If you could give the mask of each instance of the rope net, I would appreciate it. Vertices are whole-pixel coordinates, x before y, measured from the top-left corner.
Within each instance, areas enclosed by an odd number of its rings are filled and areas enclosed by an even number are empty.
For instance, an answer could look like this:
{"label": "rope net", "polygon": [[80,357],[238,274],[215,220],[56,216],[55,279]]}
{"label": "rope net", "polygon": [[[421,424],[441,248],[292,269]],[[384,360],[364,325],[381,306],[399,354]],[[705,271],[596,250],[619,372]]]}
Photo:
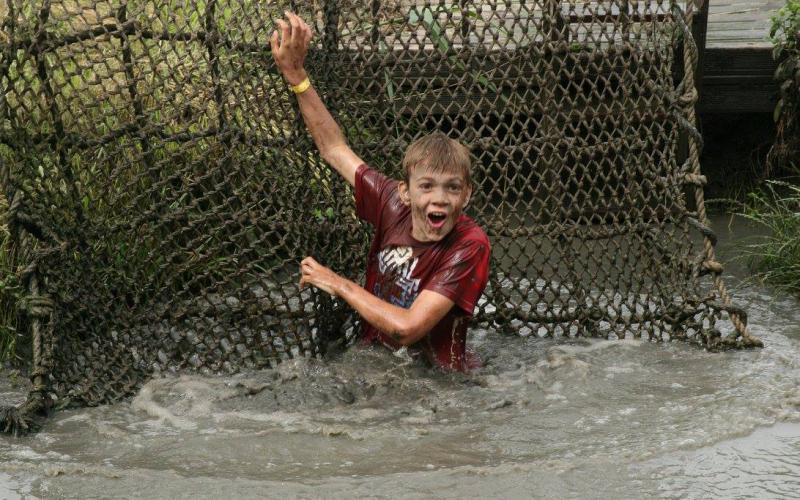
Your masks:
{"label": "rope net", "polygon": [[[319,0],[303,2],[240,0],[6,0],[0,3],[0,155],[8,178],[9,220],[17,243],[31,258],[18,270],[30,293],[20,306],[28,315],[33,344],[33,392],[21,409],[4,409],[7,429],[25,429],[29,415],[54,406],[102,404],[128,396],[156,371],[187,369],[212,372],[264,367],[295,356],[321,356],[331,345],[352,340],[358,321],[338,300],[297,286],[297,262],[306,254],[356,280],[362,272],[370,233],[355,217],[351,190],[320,159],[269,53],[269,37],[285,9],[295,10],[317,30],[308,62],[309,74],[356,151],[378,169],[398,177],[405,146],[435,128],[466,144],[474,154],[474,193],[469,212],[488,233],[494,248],[492,277],[474,319],[497,329],[530,336],[686,339],[710,348],[759,344],[746,330],[746,313],[730,304],[714,254],[714,235],[707,226],[698,157],[701,139],[695,128],[693,74],[698,54],[689,31],[695,6],[669,1],[439,0]],[[716,325],[724,315],[734,321],[734,332],[723,336]]]}

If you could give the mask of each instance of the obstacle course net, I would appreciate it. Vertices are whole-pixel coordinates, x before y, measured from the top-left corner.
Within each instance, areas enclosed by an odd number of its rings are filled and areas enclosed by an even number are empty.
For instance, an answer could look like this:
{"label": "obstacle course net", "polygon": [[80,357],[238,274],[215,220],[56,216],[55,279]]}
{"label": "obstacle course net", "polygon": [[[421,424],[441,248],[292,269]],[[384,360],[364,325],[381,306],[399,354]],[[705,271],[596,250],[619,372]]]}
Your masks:
{"label": "obstacle course net", "polygon": [[[696,47],[689,31],[697,5],[658,0],[566,1],[542,0],[320,0],[305,2],[238,0],[6,0],[0,3],[0,151],[14,242],[31,256],[18,271],[29,292],[21,306],[28,315],[33,344],[33,392],[23,407],[0,414],[8,429],[24,429],[29,415],[54,406],[102,404],[128,396],[155,372],[189,368],[210,373],[268,366],[294,356],[316,356],[356,335],[354,315],[336,299],[298,286],[297,262],[306,254],[357,280],[362,272],[370,231],[355,218],[351,190],[322,163],[297,113],[296,102],[273,65],[268,40],[285,9],[297,11],[316,30],[307,66],[314,84],[342,126],[352,147],[374,167],[398,177],[404,147],[435,128],[468,145],[474,155],[474,193],[469,212],[488,232],[494,248],[492,276],[474,319],[499,330],[534,336],[686,339],[710,348],[759,344],[747,331],[744,311],[732,305],[720,277],[703,203],[704,178],[698,169],[701,139],[694,125]],[[717,325],[724,316],[733,320],[735,331],[723,336]]]}

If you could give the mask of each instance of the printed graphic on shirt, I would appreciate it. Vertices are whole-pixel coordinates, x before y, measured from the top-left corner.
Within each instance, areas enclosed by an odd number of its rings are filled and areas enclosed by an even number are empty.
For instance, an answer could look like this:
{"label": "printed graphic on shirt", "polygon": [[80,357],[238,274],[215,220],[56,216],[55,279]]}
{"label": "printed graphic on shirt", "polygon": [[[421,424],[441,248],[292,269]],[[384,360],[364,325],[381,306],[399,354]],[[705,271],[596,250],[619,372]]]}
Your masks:
{"label": "printed graphic on shirt", "polygon": [[409,308],[417,296],[420,283],[419,279],[411,278],[420,258],[413,258],[413,252],[411,247],[390,247],[378,252],[378,269],[379,275],[374,285],[373,294],[382,298],[392,304],[405,308]]}

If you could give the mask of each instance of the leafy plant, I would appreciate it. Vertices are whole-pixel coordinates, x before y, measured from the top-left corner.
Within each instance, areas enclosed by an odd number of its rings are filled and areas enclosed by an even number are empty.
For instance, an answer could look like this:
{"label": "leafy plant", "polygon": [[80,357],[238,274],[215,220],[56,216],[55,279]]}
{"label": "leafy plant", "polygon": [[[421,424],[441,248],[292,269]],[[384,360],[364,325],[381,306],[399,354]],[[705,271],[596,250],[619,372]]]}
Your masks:
{"label": "leafy plant", "polygon": [[777,127],[775,142],[767,158],[767,166],[772,169],[800,175],[800,164],[797,157],[800,152],[800,124],[798,115],[800,111],[800,0],[788,0],[772,19],[770,38],[774,46],[773,57],[778,63],[774,76],[780,83],[779,99],[774,110],[774,119]]}
{"label": "leafy plant", "polygon": [[[757,277],[796,295],[800,295],[800,186],[786,181],[769,181],[760,189],[749,194],[746,202],[742,204],[741,215],[768,230],[768,234],[745,245],[743,255],[749,262]],[[774,110],[773,118],[776,124],[776,139],[767,157],[767,174],[800,175],[800,163],[797,158],[800,151],[800,0],[787,0],[785,4],[772,19],[770,38],[773,44],[773,57],[778,63],[774,77],[780,82],[779,99]]]}

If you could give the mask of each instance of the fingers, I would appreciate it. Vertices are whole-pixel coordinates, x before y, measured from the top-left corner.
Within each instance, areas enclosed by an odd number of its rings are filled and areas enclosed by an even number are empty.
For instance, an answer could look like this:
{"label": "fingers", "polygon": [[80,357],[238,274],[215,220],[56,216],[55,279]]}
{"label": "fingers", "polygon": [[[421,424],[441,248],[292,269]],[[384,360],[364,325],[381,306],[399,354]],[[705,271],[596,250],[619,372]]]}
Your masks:
{"label": "fingers", "polygon": [[307,25],[303,19],[299,17],[296,13],[287,10],[286,15],[292,27],[293,32],[301,33]]}
{"label": "fingers", "polygon": [[277,19],[276,23],[280,29],[281,33],[280,45],[284,45],[288,43],[290,39],[290,32],[291,28],[289,24],[285,21],[281,19]]}
{"label": "fingers", "polygon": [[310,257],[307,257],[301,261],[300,268],[301,279],[300,280],[300,287],[302,288],[308,284],[313,284],[312,281],[313,266],[312,264],[316,263]]}
{"label": "fingers", "polygon": [[309,285],[319,289],[333,296],[337,296],[335,284],[338,278],[336,274],[320,264],[312,257],[306,257],[301,262],[300,266],[301,276],[299,281],[299,285],[301,289]]}
{"label": "fingers", "polygon": [[311,257],[307,257],[301,261],[300,268],[301,279],[300,280],[300,287],[303,288],[307,284],[313,284],[312,279],[312,274],[317,264],[315,260]]}
{"label": "fingers", "polygon": [[295,47],[307,47],[313,36],[313,32],[309,25],[293,12],[285,11],[286,19],[276,19],[275,23],[280,31],[280,37],[278,37],[278,30],[275,30],[270,41],[273,51],[288,44]]}
{"label": "fingers", "polygon": [[272,54],[276,54],[279,48],[278,40],[279,38],[278,31],[274,30],[270,39],[270,43]]}
{"label": "fingers", "polygon": [[286,15],[291,25],[292,43],[298,46],[306,46],[312,38],[313,33],[309,25],[295,13],[287,11]]}
{"label": "fingers", "polygon": [[303,30],[302,26],[303,22],[296,14],[287,11],[286,14],[288,20],[291,26],[291,37],[290,42],[294,45],[298,45],[302,42],[303,34]]}
{"label": "fingers", "polygon": [[303,263],[301,266],[301,276],[299,282],[300,290],[310,285],[315,287],[318,286],[314,281],[313,272],[313,268],[309,264]]}

